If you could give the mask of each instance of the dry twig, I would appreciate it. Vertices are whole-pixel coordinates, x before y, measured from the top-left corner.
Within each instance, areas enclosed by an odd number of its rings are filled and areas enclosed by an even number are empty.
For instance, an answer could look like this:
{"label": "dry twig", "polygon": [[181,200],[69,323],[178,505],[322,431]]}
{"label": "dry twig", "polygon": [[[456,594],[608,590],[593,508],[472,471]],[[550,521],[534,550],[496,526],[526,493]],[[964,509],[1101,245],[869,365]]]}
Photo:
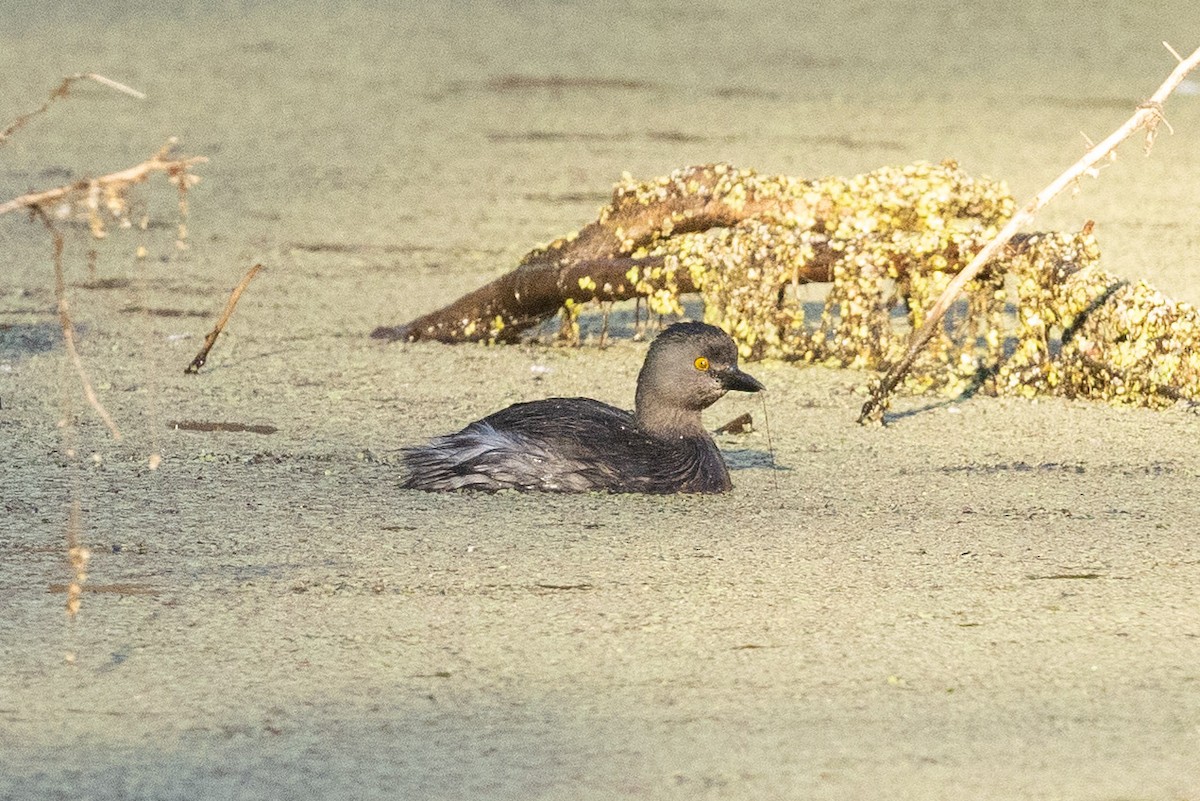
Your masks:
{"label": "dry twig", "polygon": [[65,279],[62,261],[64,245],[63,238],[50,219],[40,207],[34,206],[34,211],[46,226],[54,240],[55,293],[65,347],[80,379],[85,397],[109,430],[115,440],[121,440],[121,433],[114,420],[100,401],[85,370],[75,342],[75,334],[65,290]]}
{"label": "dry twig", "polygon": [[178,186],[181,194],[181,210],[186,197],[187,188],[198,180],[189,170],[192,165],[207,161],[205,157],[173,158],[169,154],[174,142],[173,138],[150,158],[138,165],[93,179],[88,179],[51,189],[28,193],[0,204],[0,215],[19,210],[27,210],[42,220],[53,238],[56,297],[65,346],[79,376],[86,398],[116,439],[121,440],[120,430],[97,396],[84,368],[76,345],[74,328],[69,312],[62,259],[64,247],[63,237],[53,223],[62,205],[69,204],[67,211],[77,206],[82,207],[88,216],[93,236],[104,236],[104,226],[100,216],[101,204],[114,214],[124,214],[128,204],[124,194],[130,186],[143,182],[153,173],[164,172]]}
{"label": "dry twig", "polygon": [[157,172],[163,172],[175,180],[188,179],[194,181],[195,177],[188,174],[189,168],[195,164],[206,163],[208,159],[202,156],[179,158],[170,158],[170,152],[176,142],[173,138],[151,157],[137,165],[92,179],[86,179],[51,189],[28,193],[0,204],[0,215],[23,209],[47,208],[74,196],[93,197],[121,190],[133,184],[141,183]]}
{"label": "dry twig", "polygon": [[90,80],[139,99],[145,99],[145,94],[124,84],[95,73],[78,73],[64,78],[60,85],[51,93],[41,107],[18,117],[6,128],[0,132],[0,145],[3,145],[10,136],[23,127],[33,118],[47,111],[54,102],[67,96],[73,83],[83,80]]}
{"label": "dry twig", "polygon": [[245,275],[232,292],[222,313],[214,327],[205,338],[203,346],[189,365],[185,370],[185,374],[196,374],[205,364],[209,353],[233,313],[241,295],[251,281],[263,268],[263,264],[255,264]]}
{"label": "dry twig", "polygon": [[1153,95],[1138,106],[1134,114],[1121,126],[1101,142],[1090,149],[1084,156],[1016,212],[1008,223],[949,283],[935,304],[928,312],[923,325],[913,335],[905,356],[885,374],[862,409],[858,422],[879,421],[887,407],[891,394],[910,369],[918,356],[941,327],[944,315],[961,293],[965,285],[975,277],[989,261],[998,256],[1023,226],[1031,222],[1035,214],[1066,188],[1087,174],[1095,174],[1095,166],[1138,130],[1145,129],[1147,151],[1153,143],[1159,124],[1165,122],[1162,103],[1200,62],[1200,49],[1196,49],[1187,59],[1183,59]]}

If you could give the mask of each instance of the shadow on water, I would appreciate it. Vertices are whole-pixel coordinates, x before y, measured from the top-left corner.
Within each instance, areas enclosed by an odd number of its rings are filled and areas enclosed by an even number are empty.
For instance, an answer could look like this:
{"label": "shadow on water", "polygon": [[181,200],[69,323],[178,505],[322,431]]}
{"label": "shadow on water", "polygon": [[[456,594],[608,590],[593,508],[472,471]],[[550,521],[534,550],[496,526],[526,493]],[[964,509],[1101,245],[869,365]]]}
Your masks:
{"label": "shadow on water", "polygon": [[0,358],[10,358],[23,357],[48,352],[58,347],[62,341],[62,328],[56,320],[55,322],[26,323],[0,323]]}
{"label": "shadow on water", "polygon": [[781,472],[791,472],[793,468],[778,463],[769,452],[761,450],[744,449],[738,450],[728,450],[722,449],[722,453],[728,466],[731,471],[750,469],[766,469]]}
{"label": "shadow on water", "polygon": [[953,397],[936,400],[918,407],[898,412],[889,411],[884,414],[883,421],[885,425],[941,409],[952,407],[967,400],[975,395],[975,391],[961,393]]}

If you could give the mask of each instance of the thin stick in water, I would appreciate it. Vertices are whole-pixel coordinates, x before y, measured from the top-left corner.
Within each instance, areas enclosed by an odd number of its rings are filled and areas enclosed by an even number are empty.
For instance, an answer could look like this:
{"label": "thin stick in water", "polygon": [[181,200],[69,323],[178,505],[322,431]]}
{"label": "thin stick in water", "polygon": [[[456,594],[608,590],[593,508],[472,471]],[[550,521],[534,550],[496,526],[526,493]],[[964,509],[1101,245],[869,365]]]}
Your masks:
{"label": "thin stick in water", "polygon": [[43,222],[52,235],[54,244],[55,292],[65,347],[80,379],[85,397],[109,430],[115,440],[121,440],[121,433],[114,420],[100,401],[85,370],[75,342],[75,334],[65,290],[65,280],[62,259],[64,247],[63,238],[43,209],[39,206],[32,206],[33,210]]}
{"label": "thin stick in water", "polygon": [[145,94],[124,84],[95,73],[79,73],[72,75],[66,76],[57,88],[52,91],[42,106],[35,110],[20,116],[0,133],[0,145],[3,145],[8,138],[35,117],[46,112],[55,101],[68,96],[71,85],[77,81],[84,80],[90,80],[139,99],[145,99]]}
{"label": "thin stick in water", "polygon": [[245,275],[233,291],[225,307],[214,328],[205,338],[205,342],[196,356],[185,370],[185,374],[196,374],[205,364],[209,353],[231,316],[243,292],[251,281],[263,268],[263,264],[255,264]]}
{"label": "thin stick in water", "polygon": [[769,456],[770,468],[775,492],[778,496],[779,490],[779,482],[777,472],[777,467],[773,445],[765,395],[760,393],[760,399],[762,406],[764,426]]}
{"label": "thin stick in water", "polygon": [[[1090,149],[1081,159],[1060,175],[1019,210],[1007,224],[948,285],[929,312],[922,327],[914,333],[904,357],[887,372],[864,405],[858,419],[860,423],[880,420],[887,407],[891,394],[911,368],[920,353],[932,338],[947,311],[967,283],[1016,236],[1021,227],[1030,222],[1035,214],[1066,188],[1084,176],[1097,174],[1095,165],[1107,157],[1125,140],[1139,130],[1145,129],[1147,153],[1153,143],[1159,125],[1165,123],[1163,104],[1167,98],[1200,63],[1200,48],[1185,59],[1181,59],[1174,70],[1150,98],[1137,106],[1135,113],[1121,126],[1101,142]],[[1178,60],[1178,55],[1167,46]]]}

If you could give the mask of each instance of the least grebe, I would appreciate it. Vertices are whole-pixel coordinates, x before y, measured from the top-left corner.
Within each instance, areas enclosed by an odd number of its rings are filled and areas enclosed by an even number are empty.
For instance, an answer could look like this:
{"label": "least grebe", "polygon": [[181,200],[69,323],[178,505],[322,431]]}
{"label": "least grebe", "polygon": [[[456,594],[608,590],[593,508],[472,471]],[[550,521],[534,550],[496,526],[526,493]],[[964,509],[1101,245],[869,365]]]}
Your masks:
{"label": "least grebe", "polygon": [[715,493],[732,489],[728,470],[712,438],[702,425],[701,412],[731,390],[754,392],[764,389],[761,383],[738,368],[738,350],[733,340],[718,327],[696,322],[672,324],[653,341],[638,376],[634,413],[588,398],[555,398],[516,404],[468,425],[460,432],[436,438],[427,445],[406,450],[404,459],[410,471],[404,487],[432,491],[475,489],[492,491],[506,489],[570,492]]}

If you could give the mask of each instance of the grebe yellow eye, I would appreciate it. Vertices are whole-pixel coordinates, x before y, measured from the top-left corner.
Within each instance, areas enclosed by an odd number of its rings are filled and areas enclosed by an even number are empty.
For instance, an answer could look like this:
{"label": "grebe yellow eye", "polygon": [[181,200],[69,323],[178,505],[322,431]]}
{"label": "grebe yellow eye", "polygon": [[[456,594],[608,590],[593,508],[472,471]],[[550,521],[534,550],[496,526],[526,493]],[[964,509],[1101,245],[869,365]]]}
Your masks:
{"label": "grebe yellow eye", "polygon": [[708,371],[710,366],[709,361],[706,357],[700,356],[695,359],[694,364],[695,368],[701,371]]}

